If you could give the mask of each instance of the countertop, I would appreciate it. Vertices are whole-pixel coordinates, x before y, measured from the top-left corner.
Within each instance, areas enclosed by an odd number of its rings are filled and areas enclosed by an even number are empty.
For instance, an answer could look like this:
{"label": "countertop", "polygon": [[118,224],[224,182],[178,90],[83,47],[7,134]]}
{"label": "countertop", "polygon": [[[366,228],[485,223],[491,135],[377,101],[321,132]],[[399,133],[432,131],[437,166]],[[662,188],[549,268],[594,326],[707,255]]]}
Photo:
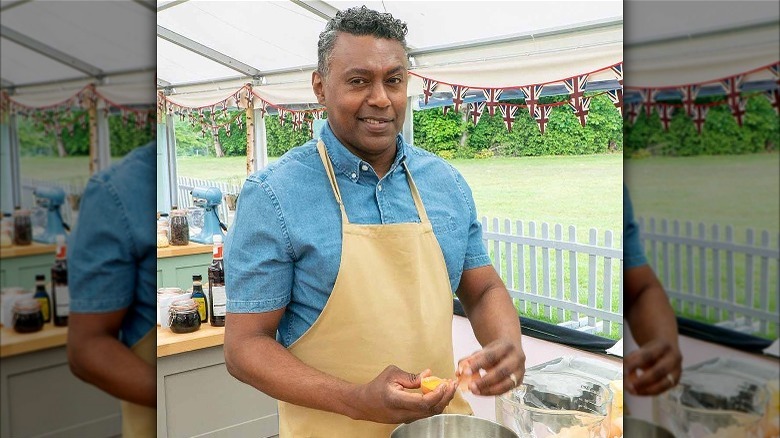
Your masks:
{"label": "countertop", "polygon": [[168,328],[157,327],[157,358],[162,357],[222,345],[224,342],[224,327],[215,327],[206,323],[201,325],[200,329],[192,333],[180,334],[174,333]]}
{"label": "countertop", "polygon": [[67,327],[59,327],[55,326],[51,323],[47,323],[41,331],[22,334],[15,332],[12,328],[3,326],[0,330],[0,357],[4,358],[7,357],[65,345],[67,340]]}
{"label": "countertop", "polygon": [[212,245],[208,245],[190,242],[187,246],[170,246],[163,248],[157,248],[157,258],[164,258],[181,256],[212,253],[213,247]]}
{"label": "countertop", "polygon": [[54,254],[56,250],[56,245],[52,244],[45,244],[33,242],[31,245],[6,247],[0,248],[0,259],[14,258],[45,254],[49,253]]}

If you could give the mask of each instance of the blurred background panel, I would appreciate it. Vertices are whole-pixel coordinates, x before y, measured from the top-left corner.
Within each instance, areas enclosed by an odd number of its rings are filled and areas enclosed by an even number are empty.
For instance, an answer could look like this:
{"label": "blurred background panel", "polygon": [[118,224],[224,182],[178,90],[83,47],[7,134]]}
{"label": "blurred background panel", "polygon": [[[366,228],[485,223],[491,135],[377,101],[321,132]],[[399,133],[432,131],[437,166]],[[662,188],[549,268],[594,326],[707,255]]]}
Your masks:
{"label": "blurred background panel", "polygon": [[[649,264],[663,284],[678,317],[684,371],[679,387],[653,399],[625,396],[632,414],[663,425],[679,436],[706,436],[700,433],[725,434],[717,436],[776,436],[778,421],[777,391],[778,369],[778,237],[780,210],[780,180],[778,102],[780,47],[780,6],[774,1],[698,1],[678,2],[630,1],[625,4],[624,181],[630,193]],[[770,387],[770,393],[761,395],[758,387]],[[626,353],[634,346],[629,339]],[[705,413],[692,414],[702,407]]]}
{"label": "blurred background panel", "polygon": [[[0,1],[0,77],[2,112],[0,131],[0,207],[3,217],[0,281],[2,288],[0,343],[1,370],[0,437],[57,436],[106,437],[121,435],[119,400],[72,376],[66,356],[67,325],[45,322],[40,329],[34,320],[29,327],[37,330],[26,334],[14,329],[13,304],[21,298],[42,297],[41,289],[53,301],[51,270],[55,262],[56,235],[72,233],[78,226],[80,200],[89,177],[154,139],[155,95],[154,3],[139,1],[94,2],[86,1]],[[47,313],[55,313],[54,303],[49,302]]]}

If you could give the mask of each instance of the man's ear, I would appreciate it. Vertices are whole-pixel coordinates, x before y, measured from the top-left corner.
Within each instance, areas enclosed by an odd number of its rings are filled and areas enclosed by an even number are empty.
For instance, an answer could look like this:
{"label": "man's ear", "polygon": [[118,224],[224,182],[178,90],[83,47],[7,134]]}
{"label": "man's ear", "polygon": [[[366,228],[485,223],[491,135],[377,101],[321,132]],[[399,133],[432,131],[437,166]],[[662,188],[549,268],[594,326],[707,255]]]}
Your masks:
{"label": "man's ear", "polygon": [[324,91],[324,81],[322,76],[319,72],[315,70],[312,74],[312,85],[313,91],[316,97],[317,97],[318,103],[324,106],[326,105],[326,101]]}

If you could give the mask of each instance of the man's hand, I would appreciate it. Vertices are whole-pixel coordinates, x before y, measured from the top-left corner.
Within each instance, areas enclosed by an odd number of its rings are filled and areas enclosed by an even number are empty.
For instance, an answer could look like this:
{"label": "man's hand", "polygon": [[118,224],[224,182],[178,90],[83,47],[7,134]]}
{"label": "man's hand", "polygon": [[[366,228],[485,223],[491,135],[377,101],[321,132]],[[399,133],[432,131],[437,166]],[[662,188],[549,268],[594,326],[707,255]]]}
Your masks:
{"label": "man's hand", "polygon": [[628,392],[635,395],[657,395],[670,389],[678,383],[682,372],[682,356],[676,345],[662,338],[647,342],[639,349],[634,351],[627,355],[624,361],[624,366],[626,371],[625,386]]}
{"label": "man's hand", "polygon": [[[475,395],[493,396],[503,394],[517,386],[522,382],[525,371],[525,355],[520,344],[503,339],[499,339],[487,345],[481,350],[459,361],[457,373],[458,378],[468,382],[468,389]],[[484,376],[479,372],[485,370]]]}
{"label": "man's hand", "polygon": [[417,389],[421,387],[421,379],[430,375],[430,370],[426,370],[419,374],[408,373],[391,364],[371,382],[359,387],[357,401],[360,410],[355,419],[391,424],[398,423],[406,423],[442,413],[453,398],[456,390],[456,384],[453,380],[442,384],[432,391],[426,394],[405,391],[409,389]]}

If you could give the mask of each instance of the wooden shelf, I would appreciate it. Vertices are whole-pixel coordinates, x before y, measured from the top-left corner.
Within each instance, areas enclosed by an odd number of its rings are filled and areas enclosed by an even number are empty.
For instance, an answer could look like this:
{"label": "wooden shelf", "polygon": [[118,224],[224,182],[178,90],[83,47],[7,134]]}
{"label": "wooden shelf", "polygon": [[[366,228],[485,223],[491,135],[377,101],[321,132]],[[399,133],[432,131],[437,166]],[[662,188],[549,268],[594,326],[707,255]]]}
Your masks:
{"label": "wooden shelf", "polygon": [[31,245],[6,247],[0,248],[0,259],[4,259],[22,257],[45,254],[49,253],[54,254],[56,251],[56,245],[52,244],[44,244],[33,242]]}
{"label": "wooden shelf", "polygon": [[185,246],[170,246],[163,248],[157,248],[157,258],[164,258],[182,256],[200,254],[207,254],[212,252],[214,246],[195,243],[192,242]]}
{"label": "wooden shelf", "polygon": [[12,328],[3,326],[0,330],[0,357],[7,357],[65,345],[67,340],[67,327],[59,327],[55,326],[51,323],[47,323],[41,331],[22,334],[15,332]]}
{"label": "wooden shelf", "polygon": [[208,322],[201,325],[200,329],[196,332],[184,334],[178,334],[174,333],[168,328],[157,327],[157,357],[162,357],[222,345],[224,342],[224,327],[217,327],[211,326]]}

